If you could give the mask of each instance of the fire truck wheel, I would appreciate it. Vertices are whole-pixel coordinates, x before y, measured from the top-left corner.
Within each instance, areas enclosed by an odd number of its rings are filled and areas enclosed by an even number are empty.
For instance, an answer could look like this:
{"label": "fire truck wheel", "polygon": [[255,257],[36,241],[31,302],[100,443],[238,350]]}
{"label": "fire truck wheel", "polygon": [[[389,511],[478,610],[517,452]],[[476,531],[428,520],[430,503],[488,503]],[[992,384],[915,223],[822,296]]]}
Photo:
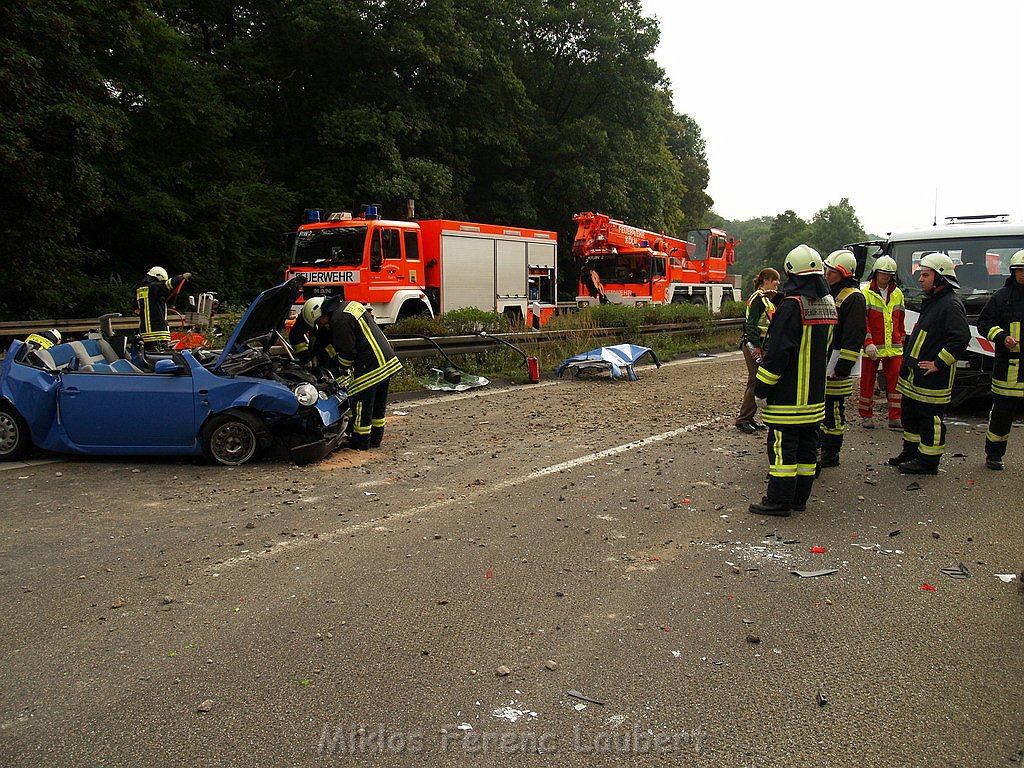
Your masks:
{"label": "fire truck wheel", "polygon": [[26,455],[32,446],[30,432],[26,422],[12,406],[4,402],[0,402],[0,461],[14,461]]}

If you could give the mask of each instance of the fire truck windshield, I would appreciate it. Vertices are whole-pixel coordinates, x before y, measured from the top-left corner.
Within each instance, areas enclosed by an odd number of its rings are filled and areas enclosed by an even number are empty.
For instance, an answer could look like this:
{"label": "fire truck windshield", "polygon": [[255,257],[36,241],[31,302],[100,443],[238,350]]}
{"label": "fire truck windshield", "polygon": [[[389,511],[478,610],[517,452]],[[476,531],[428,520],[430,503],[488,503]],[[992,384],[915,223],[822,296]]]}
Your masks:
{"label": "fire truck windshield", "polygon": [[365,244],[368,228],[364,226],[349,226],[303,230],[297,233],[291,261],[292,265],[315,264],[326,266],[358,266],[362,264]]}
{"label": "fire truck windshield", "polygon": [[646,282],[650,279],[651,271],[651,257],[645,254],[635,255],[617,254],[619,255],[596,256],[588,258],[585,265],[586,269],[595,271],[603,283]]}
{"label": "fire truck windshield", "polygon": [[[954,262],[957,279],[960,285],[958,293],[970,311],[978,312],[994,291],[1003,286],[1009,274],[1008,263],[1010,258],[1017,250],[1024,249],[1024,234],[1019,235],[958,237],[898,242],[891,243],[891,256],[896,260],[899,279],[908,304],[912,306],[919,304],[921,293],[917,274],[921,257],[930,252],[940,252],[949,255]],[[869,260],[866,272],[870,272],[873,263]]]}

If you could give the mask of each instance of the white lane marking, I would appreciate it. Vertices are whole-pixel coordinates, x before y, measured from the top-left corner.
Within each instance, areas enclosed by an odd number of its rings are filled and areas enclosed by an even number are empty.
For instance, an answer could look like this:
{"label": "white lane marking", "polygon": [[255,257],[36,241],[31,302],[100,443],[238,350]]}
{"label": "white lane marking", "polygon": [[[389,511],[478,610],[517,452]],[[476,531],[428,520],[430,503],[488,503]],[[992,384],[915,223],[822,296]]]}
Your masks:
{"label": "white lane marking", "polygon": [[432,501],[413,508],[355,523],[325,534],[320,534],[318,538],[306,538],[281,540],[269,548],[234,557],[208,567],[216,576],[223,570],[270,555],[276,555],[286,549],[294,549],[314,543],[331,542],[354,533],[370,530],[392,521],[397,521],[423,513],[435,511],[479,497],[507,490],[551,474],[570,470],[608,457],[635,450],[727,420],[724,415],[610,448],[536,470],[521,476],[508,479],[494,485],[486,486],[458,497]]}
{"label": "white lane marking", "polygon": [[[512,392],[533,390],[552,386],[563,383],[561,379],[553,379],[535,384],[526,384],[470,391],[457,394],[445,395],[413,400],[399,400],[391,399],[391,407],[401,410],[476,397],[484,397]],[[662,363],[663,368],[692,364],[708,363],[718,360],[729,359],[742,356],[742,352],[727,352],[705,358],[693,357]],[[645,364],[640,370],[658,370],[651,364]]]}

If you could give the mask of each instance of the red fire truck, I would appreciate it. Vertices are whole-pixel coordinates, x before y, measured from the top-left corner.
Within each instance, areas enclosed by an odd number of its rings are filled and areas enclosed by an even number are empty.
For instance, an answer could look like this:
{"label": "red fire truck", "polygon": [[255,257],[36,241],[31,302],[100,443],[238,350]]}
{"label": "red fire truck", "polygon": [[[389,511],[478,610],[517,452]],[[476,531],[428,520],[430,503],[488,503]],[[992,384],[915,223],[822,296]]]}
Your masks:
{"label": "red fire truck", "polygon": [[337,295],[371,305],[377,323],[388,324],[415,315],[431,316],[468,306],[504,314],[517,323],[544,321],[556,311],[556,232],[449,220],[402,221],[382,219],[377,206],[366,205],[357,217],[347,210],[323,216],[322,210],[306,210],[303,223],[292,237],[286,279],[301,274],[307,279],[302,300],[316,296]]}
{"label": "red fire truck", "polygon": [[689,230],[685,240],[631,226],[604,214],[587,212],[574,217],[578,227],[573,247],[580,271],[578,305],[613,303],[633,305],[673,303],[692,303],[707,306],[713,311],[719,311],[722,301],[740,300],[740,276],[726,274],[728,266],[733,263],[736,241],[720,228]]}

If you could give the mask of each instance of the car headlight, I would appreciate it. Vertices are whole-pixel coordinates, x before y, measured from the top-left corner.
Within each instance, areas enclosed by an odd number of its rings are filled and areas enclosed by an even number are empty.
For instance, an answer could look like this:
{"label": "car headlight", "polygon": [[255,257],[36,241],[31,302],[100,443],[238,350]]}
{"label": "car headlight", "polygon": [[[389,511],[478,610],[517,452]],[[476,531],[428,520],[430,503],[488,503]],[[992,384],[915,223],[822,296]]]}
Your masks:
{"label": "car headlight", "polygon": [[294,388],[293,392],[300,405],[305,406],[312,406],[319,400],[319,393],[317,389],[314,385],[307,383],[303,383]]}

